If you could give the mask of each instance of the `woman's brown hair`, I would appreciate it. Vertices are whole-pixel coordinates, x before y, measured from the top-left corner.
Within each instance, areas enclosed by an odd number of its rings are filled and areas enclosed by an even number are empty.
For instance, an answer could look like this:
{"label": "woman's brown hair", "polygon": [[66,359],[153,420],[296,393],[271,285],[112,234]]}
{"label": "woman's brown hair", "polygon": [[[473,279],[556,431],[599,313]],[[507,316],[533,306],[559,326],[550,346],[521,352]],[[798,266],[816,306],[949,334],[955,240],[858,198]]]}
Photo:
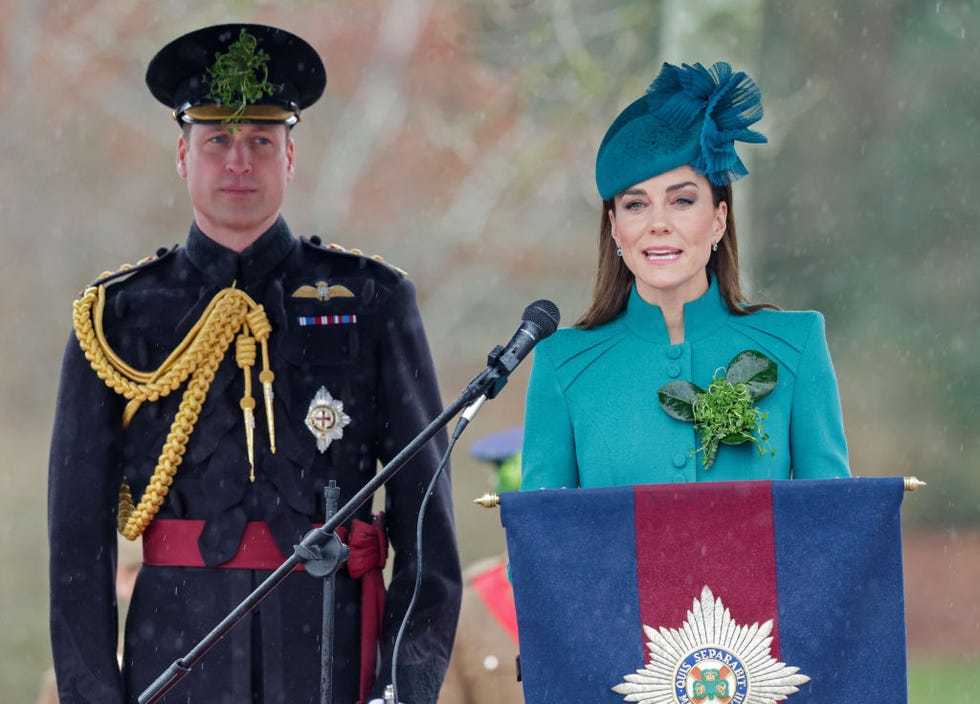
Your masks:
{"label": "woman's brown hair", "polygon": [[[614,199],[603,201],[599,232],[599,260],[592,302],[589,308],[575,324],[579,328],[588,329],[605,323],[615,318],[625,309],[634,280],[633,275],[616,252],[616,245],[611,235],[611,222],[608,213],[615,207]],[[732,198],[731,184],[722,186],[711,184],[712,198],[716,208],[721,202],[727,203],[727,212],[725,234],[718,243],[718,251],[712,251],[707,266],[708,275],[717,279],[721,294],[730,312],[739,315],[745,315],[763,308],[776,308],[769,304],[748,305],[741,291],[739,277],[737,241]]]}

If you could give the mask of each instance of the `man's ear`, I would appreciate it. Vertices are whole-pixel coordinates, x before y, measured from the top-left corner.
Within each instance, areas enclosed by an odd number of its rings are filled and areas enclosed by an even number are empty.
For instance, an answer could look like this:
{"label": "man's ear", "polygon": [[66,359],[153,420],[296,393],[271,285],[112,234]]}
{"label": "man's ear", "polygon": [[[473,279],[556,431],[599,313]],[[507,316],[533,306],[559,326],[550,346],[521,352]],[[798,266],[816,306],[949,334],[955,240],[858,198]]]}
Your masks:
{"label": "man's ear", "polygon": [[295,145],[293,139],[289,136],[287,143],[286,151],[287,157],[287,181],[289,181],[293,178],[295,171]]}
{"label": "man's ear", "polygon": [[187,172],[186,159],[188,148],[187,143],[183,134],[181,134],[178,140],[176,154],[176,169],[179,176],[185,180],[187,177]]}

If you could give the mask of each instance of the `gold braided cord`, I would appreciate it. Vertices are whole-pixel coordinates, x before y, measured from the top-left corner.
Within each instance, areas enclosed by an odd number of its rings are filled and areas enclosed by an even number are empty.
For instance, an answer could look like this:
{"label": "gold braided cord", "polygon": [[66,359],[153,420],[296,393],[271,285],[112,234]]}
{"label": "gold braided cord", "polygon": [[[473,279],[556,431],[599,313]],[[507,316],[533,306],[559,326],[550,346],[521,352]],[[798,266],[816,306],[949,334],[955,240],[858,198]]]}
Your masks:
{"label": "gold braided cord", "polygon": [[203,366],[195,372],[184,394],[151,478],[138,505],[133,507],[131,497],[127,505],[121,502],[119,516],[126,515],[126,520],[119,532],[129,540],[134,540],[144,532],[160,509],[168,493],[174,477],[185,453],[187,444],[198,418],[216,369],[223,355],[218,356],[215,364]]}
{"label": "gold braided cord", "polygon": [[[105,287],[88,288],[74,304],[74,327],[81,349],[95,372],[112,390],[130,400],[123,420],[126,425],[142,401],[154,401],[169,394],[190,378],[149,483],[138,505],[134,506],[128,484],[121,486],[118,519],[120,532],[131,541],[140,536],[155,516],[168,493],[216,372],[238,330],[246,332],[254,325],[253,332],[263,345],[264,374],[270,374],[265,347],[271,328],[262,308],[243,291],[233,288],[224,289],[215,296],[191,330],[157,370],[140,371],[125,363],[107,344],[102,325],[105,302]],[[246,396],[243,400],[243,409],[251,400],[249,369],[244,366],[246,376]],[[255,354],[253,341],[250,365],[254,364]]]}
{"label": "gold braided cord", "polygon": [[130,487],[124,476],[120,489],[118,502],[119,506],[117,514],[117,530],[121,533],[123,533],[134,508]]}
{"label": "gold braided cord", "polygon": [[[193,373],[196,364],[207,355],[207,347],[213,341],[199,334],[205,325],[231,328],[221,353],[226,350],[236,331],[245,320],[248,309],[257,305],[241,290],[230,288],[220,291],[211,301],[199,320],[157,370],[147,372],[134,369],[122,360],[110,347],[105,337],[102,322],[105,303],[105,286],[87,289],[81,298],[75,301],[73,319],[76,336],[85,355],[96,372],[110,388],[127,399],[141,401],[155,401],[176,389]],[[95,310],[94,317],[91,310],[94,304]]]}

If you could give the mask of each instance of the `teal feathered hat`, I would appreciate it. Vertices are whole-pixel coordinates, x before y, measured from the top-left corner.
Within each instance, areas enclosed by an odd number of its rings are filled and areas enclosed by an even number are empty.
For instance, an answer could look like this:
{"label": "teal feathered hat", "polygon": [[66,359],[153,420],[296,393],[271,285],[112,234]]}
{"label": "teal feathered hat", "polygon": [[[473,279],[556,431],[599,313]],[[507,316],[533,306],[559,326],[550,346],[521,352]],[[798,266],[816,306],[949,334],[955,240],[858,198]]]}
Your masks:
{"label": "teal feathered hat", "polygon": [[763,143],[767,141],[763,135],[747,128],[762,119],[761,93],[756,83],[744,72],[734,72],[728,63],[718,62],[707,68],[699,64],[675,66],[666,62],[645,94],[622,111],[607,131],[598,150],[596,165],[596,182],[601,197],[606,201],[631,186],[677,167],[688,165],[717,185],[726,185],[746,175],[748,171],[734,149],[734,142]]}

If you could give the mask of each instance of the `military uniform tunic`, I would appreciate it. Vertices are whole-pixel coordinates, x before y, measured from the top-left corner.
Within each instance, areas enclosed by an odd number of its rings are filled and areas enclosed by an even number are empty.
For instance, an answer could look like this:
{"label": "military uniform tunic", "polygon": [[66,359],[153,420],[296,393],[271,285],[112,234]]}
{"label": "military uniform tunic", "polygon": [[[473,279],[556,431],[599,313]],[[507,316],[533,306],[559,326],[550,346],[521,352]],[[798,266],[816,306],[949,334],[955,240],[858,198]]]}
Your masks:
{"label": "military uniform tunic", "polygon": [[[341,506],[441,411],[441,401],[412,283],[394,269],[373,259],[295,239],[282,219],[242,254],[223,248],[192,225],[187,244],[108,284],[103,319],[107,344],[129,365],[142,370],[157,368],[195,324],[217,292],[234,285],[263,306],[270,324],[269,357],[274,375],[276,452],[271,452],[260,385],[255,382],[254,481],[250,480],[242,411],[243,372],[235,362],[234,344],[217,370],[158,519],[191,519],[205,522],[197,545],[206,568],[143,565],[127,616],[122,672],[117,666],[113,570],[118,491],[124,477],[137,501],[152,474],[184,388],[158,401],[143,403],[124,430],[121,420],[126,402],[98,377],[72,338],[64,356],[50,461],[49,510],[52,641],[63,704],[132,702],[160,673],[189,650],[269,574],[264,571],[213,568],[235,556],[247,522],[265,522],[280,551],[287,556],[313,524],[324,522],[323,488],[330,479],[339,484]],[[165,701],[319,703],[322,581],[300,571],[293,573],[204,657]],[[460,597],[460,578],[448,475],[442,475],[427,506],[422,591],[398,658],[400,699],[414,703],[434,702],[449,658]],[[392,646],[415,582],[415,529],[419,504],[447,445],[444,432],[432,440],[386,485],[386,529],[395,554],[384,620],[377,697],[390,674]],[[360,583],[342,569],[336,583],[334,702],[352,703],[358,698]],[[322,453],[305,422],[310,403],[323,386],[351,420]],[[322,281],[352,295],[297,297],[295,291]],[[371,505],[364,505],[354,517],[370,522]]]}

